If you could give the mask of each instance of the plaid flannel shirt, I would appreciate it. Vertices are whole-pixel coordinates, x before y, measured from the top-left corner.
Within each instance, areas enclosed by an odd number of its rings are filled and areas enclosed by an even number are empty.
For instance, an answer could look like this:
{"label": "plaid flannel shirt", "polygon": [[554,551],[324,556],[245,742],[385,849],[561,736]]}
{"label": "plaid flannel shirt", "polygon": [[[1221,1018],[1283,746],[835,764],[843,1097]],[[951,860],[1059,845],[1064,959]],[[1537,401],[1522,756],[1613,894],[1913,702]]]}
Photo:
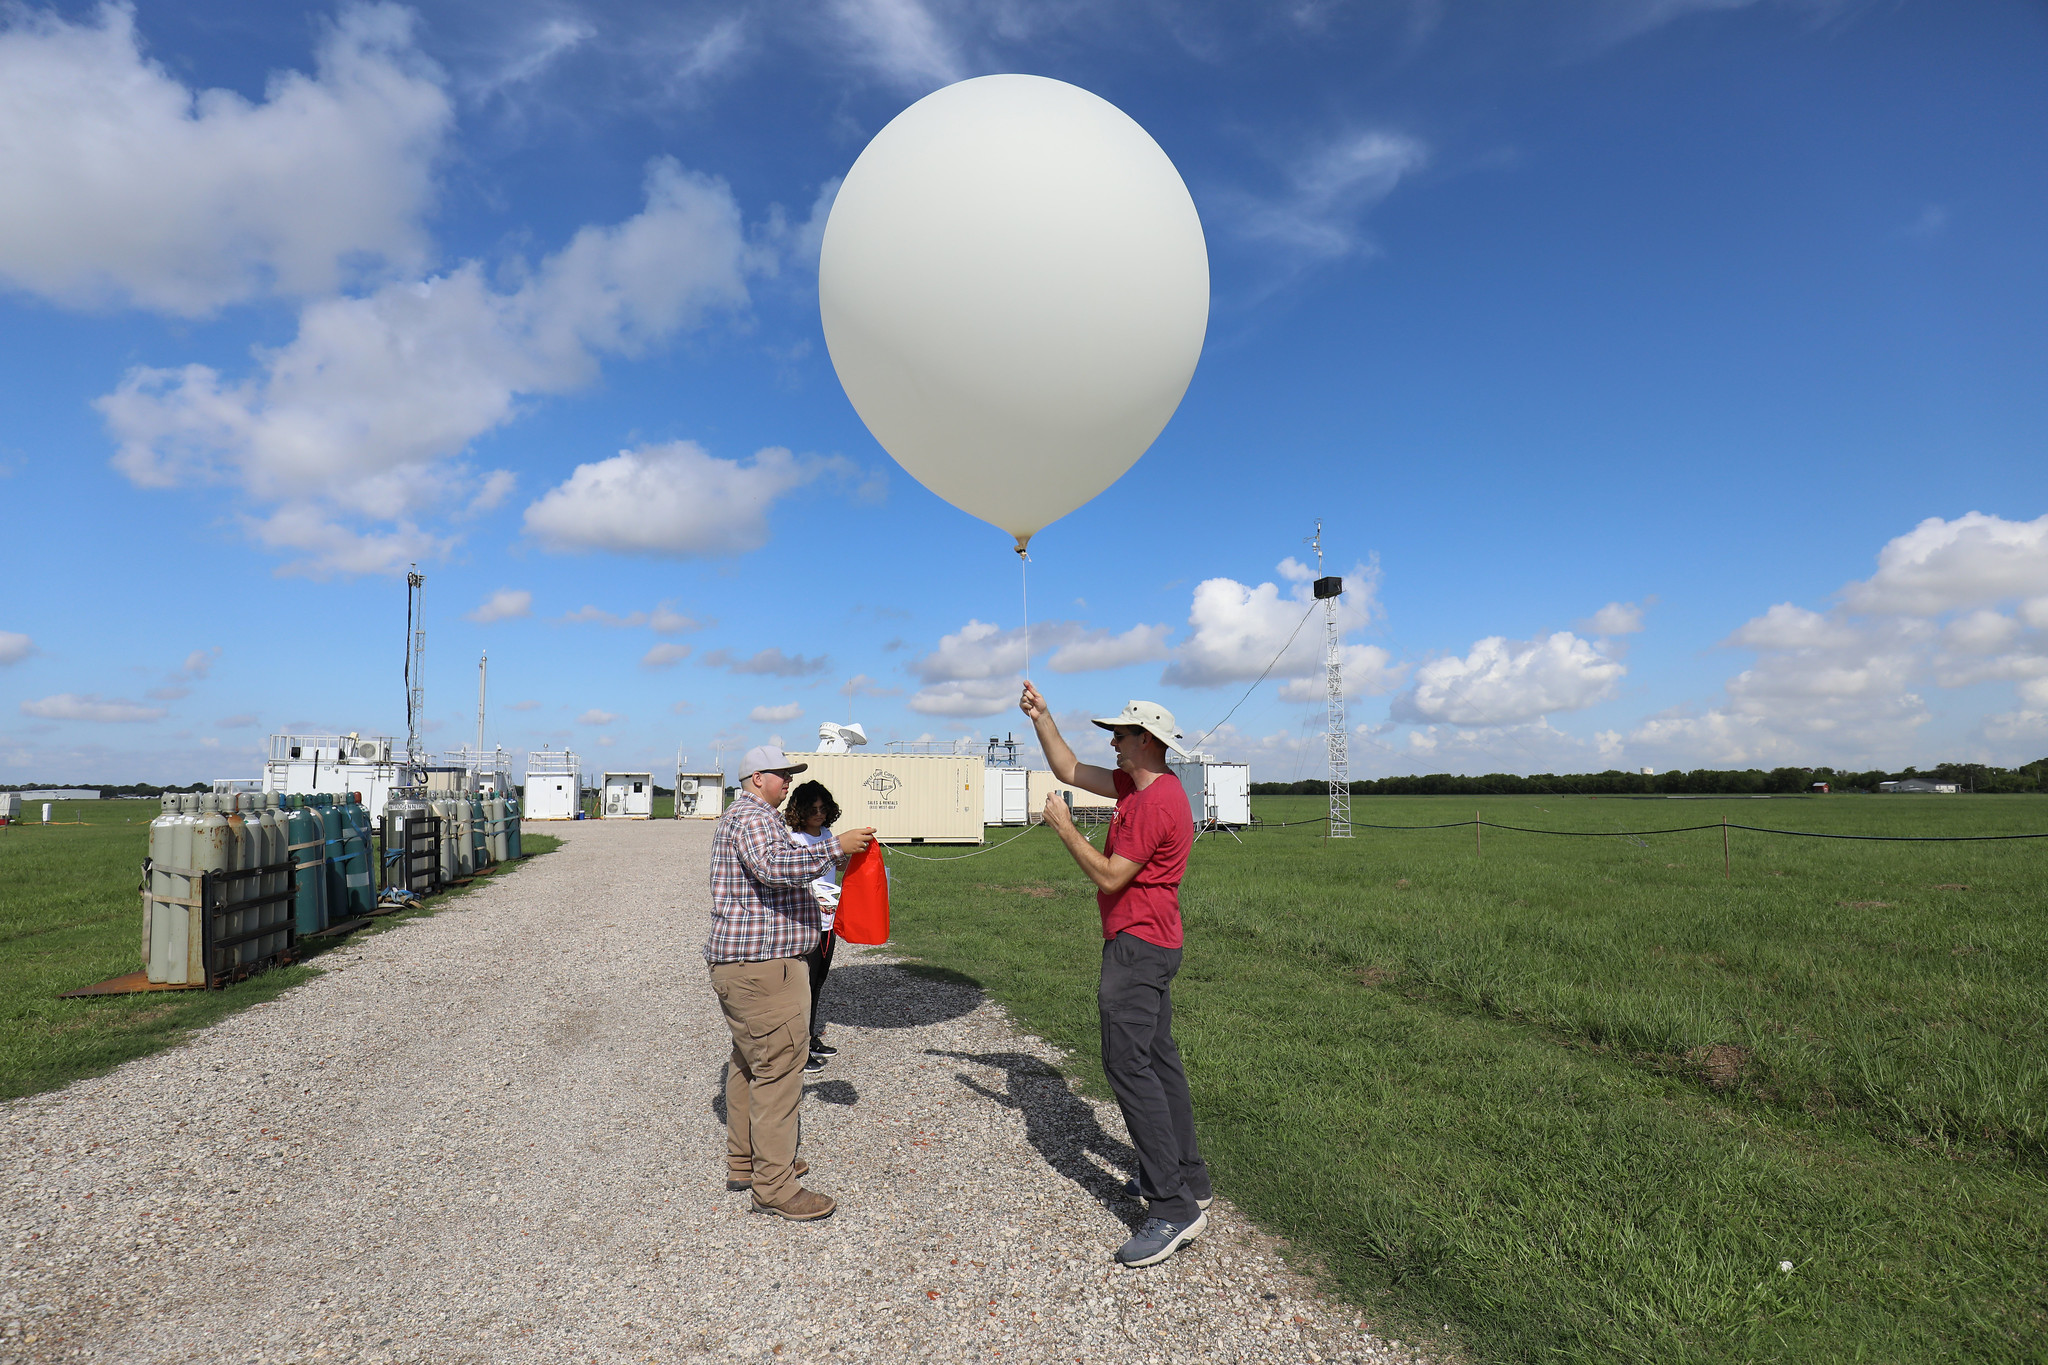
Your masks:
{"label": "plaid flannel shirt", "polygon": [[821,933],[819,905],[808,884],[840,861],[836,844],[806,847],[793,843],[782,815],[750,792],[742,790],[717,824],[711,859],[712,931],[702,953],[709,964],[798,957],[817,945]]}

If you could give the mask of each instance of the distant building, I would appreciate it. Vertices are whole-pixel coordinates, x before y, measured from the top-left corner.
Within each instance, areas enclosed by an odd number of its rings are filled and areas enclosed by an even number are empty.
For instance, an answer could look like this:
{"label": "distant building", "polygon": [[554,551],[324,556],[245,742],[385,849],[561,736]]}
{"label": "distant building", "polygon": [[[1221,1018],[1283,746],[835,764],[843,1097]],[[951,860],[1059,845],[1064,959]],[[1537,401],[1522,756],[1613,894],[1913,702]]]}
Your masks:
{"label": "distant building", "polygon": [[102,799],[98,788],[91,789],[57,789],[23,790],[16,793],[23,801],[90,800]]}
{"label": "distant building", "polygon": [[1878,790],[1882,793],[1911,794],[1921,793],[1930,794],[1955,794],[1961,791],[1960,783],[1942,782],[1921,778],[1908,778],[1878,783]]}
{"label": "distant building", "polygon": [[1828,794],[1830,791],[1830,785],[1826,782],[1816,782],[1810,785],[1810,791],[1815,794]]}

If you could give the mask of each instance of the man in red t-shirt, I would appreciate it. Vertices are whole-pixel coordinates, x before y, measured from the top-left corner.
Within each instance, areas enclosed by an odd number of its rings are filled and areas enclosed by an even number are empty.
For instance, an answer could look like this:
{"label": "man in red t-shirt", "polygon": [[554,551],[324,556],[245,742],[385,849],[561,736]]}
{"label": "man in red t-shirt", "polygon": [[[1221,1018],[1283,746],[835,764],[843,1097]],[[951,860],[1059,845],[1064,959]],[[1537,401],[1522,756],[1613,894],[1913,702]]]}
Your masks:
{"label": "man in red t-shirt", "polygon": [[1117,1250],[1116,1260],[1131,1267],[1157,1264],[1203,1231],[1214,1192],[1196,1140],[1187,1079],[1172,1033],[1171,983],[1181,963],[1183,937],[1177,890],[1194,840],[1188,795],[1167,764],[1167,751],[1181,752],[1173,716],[1155,703],[1132,700],[1119,716],[1092,721],[1109,732],[1118,763],[1114,770],[1080,763],[1060,734],[1042,695],[1027,680],[1020,703],[1058,781],[1117,800],[1116,814],[1100,851],[1076,830],[1067,804],[1057,792],[1048,797],[1043,816],[1097,888],[1104,943],[1098,1000],[1104,1068],[1138,1155],[1140,1169],[1134,1192],[1148,1200],[1148,1217],[1138,1233]]}

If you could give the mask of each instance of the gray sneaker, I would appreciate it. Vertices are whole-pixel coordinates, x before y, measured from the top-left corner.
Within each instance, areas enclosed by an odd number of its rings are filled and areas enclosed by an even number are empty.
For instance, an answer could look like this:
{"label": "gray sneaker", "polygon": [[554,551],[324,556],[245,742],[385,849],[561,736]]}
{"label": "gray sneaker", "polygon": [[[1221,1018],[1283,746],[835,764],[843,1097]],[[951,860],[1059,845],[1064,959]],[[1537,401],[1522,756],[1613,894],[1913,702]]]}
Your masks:
{"label": "gray sneaker", "polygon": [[[1143,1197],[1139,1184],[1136,1180],[1128,1180],[1121,1187],[1121,1192],[1128,1198],[1137,1199]],[[1214,1199],[1213,1193],[1212,1196],[1199,1198],[1195,1201],[1199,1210],[1206,1212],[1213,1205]]]}
{"label": "gray sneaker", "polygon": [[1128,1267],[1147,1267],[1163,1261],[1206,1229],[1206,1213],[1198,1213],[1194,1221],[1184,1225],[1176,1225],[1163,1219],[1153,1218],[1147,1220],[1136,1235],[1126,1242],[1115,1254],[1114,1260]]}

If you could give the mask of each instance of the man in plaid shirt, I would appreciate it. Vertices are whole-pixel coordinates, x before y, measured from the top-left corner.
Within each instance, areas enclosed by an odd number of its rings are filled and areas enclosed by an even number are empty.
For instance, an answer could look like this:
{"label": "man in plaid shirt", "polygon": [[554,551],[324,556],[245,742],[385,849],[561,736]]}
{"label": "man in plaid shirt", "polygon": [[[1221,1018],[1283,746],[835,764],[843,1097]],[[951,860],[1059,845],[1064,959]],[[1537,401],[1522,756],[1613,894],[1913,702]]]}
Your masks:
{"label": "man in plaid shirt", "polygon": [[703,952],[734,1042],[727,1078],[728,1189],[751,1188],[754,1210],[800,1221],[826,1218],[837,1208],[835,1199],[800,1186],[807,1166],[797,1158],[803,1065],[808,1053],[810,999],[809,968],[802,955],[819,942],[820,910],[808,884],[832,865],[841,865],[872,842],[872,828],[846,831],[833,843],[811,848],[794,843],[778,808],[789,792],[790,778],[808,765],[789,763],[780,747],[769,745],[749,749],[741,765],[741,791],[716,826],[711,864],[712,930]]}

